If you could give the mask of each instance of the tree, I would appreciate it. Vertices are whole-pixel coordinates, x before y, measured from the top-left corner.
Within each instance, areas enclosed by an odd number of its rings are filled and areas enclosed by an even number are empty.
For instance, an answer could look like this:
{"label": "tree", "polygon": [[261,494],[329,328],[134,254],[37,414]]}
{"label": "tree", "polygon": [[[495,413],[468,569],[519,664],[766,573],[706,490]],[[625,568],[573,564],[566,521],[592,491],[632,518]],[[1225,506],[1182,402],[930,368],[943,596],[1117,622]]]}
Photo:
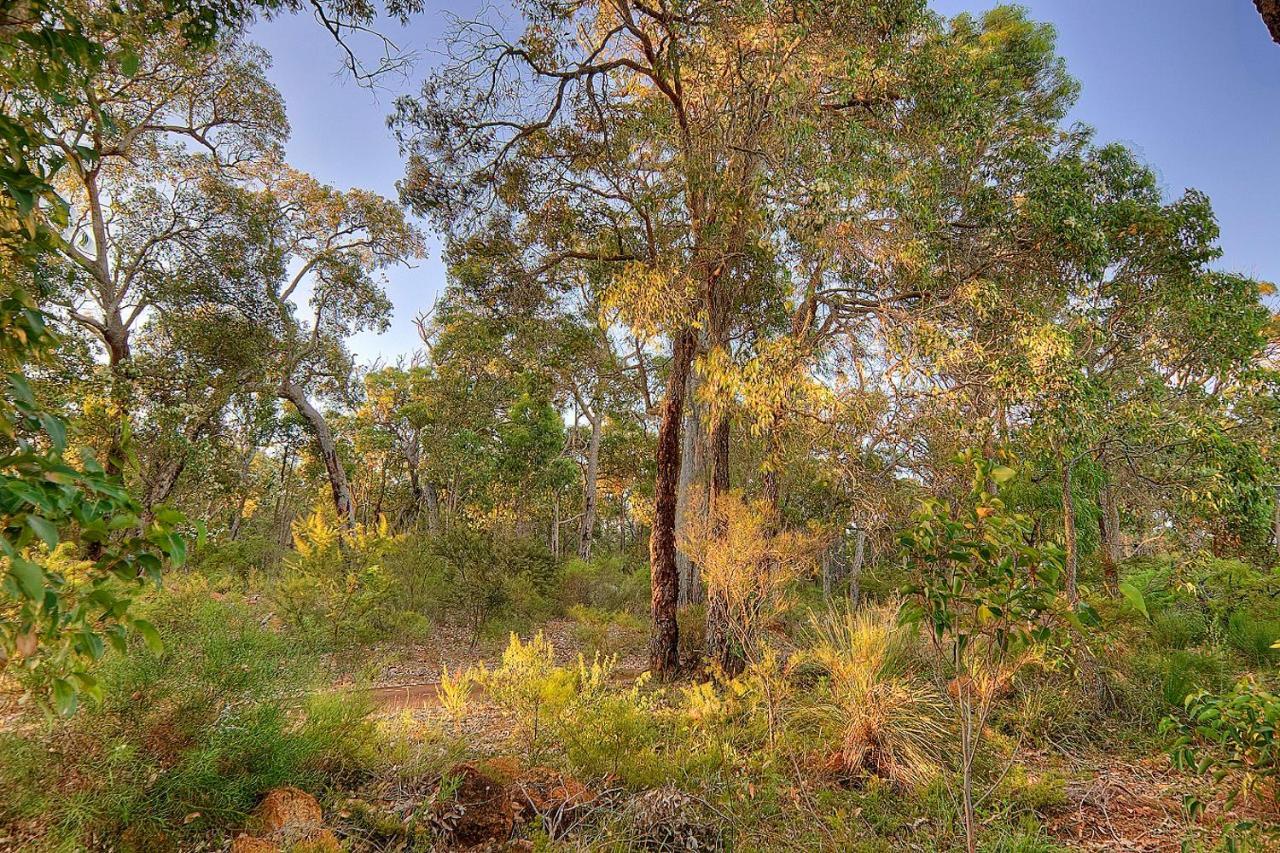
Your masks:
{"label": "tree", "polygon": [[1280,0],[1254,0],[1257,9],[1275,42],[1280,43]]}
{"label": "tree", "polygon": [[[341,394],[352,373],[344,338],[366,328],[385,328],[390,308],[379,278],[382,269],[417,258],[423,251],[422,234],[407,221],[397,205],[373,193],[357,189],[341,192],[283,164],[268,161],[254,172],[254,186],[210,188],[221,211],[237,231],[223,238],[243,260],[238,270],[239,304],[249,306],[251,318],[270,331],[270,372],[275,394],[294,407],[310,427],[329,480],[335,509],[345,526],[355,524],[355,508],[346,474],[329,421],[311,401],[309,393]],[[309,290],[308,317],[302,317],[301,296]]]}

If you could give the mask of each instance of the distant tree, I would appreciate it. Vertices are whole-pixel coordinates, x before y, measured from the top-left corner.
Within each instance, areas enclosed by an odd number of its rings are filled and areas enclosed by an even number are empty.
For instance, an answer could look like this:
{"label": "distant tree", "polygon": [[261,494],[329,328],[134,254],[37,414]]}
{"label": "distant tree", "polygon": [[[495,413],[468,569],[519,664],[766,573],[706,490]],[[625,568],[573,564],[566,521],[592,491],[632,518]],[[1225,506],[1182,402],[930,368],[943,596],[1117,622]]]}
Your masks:
{"label": "distant tree", "polygon": [[1280,0],[1254,0],[1256,6],[1274,41],[1280,44]]}

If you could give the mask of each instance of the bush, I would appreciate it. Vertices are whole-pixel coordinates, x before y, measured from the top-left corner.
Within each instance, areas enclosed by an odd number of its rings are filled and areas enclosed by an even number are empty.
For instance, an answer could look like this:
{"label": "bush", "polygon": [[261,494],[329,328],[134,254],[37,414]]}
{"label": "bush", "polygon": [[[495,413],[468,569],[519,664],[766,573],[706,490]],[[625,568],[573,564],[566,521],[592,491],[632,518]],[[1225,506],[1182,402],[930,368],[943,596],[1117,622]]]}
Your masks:
{"label": "bush", "polygon": [[909,665],[916,630],[898,623],[898,605],[891,604],[850,613],[831,611],[812,617],[813,643],[803,654],[803,659],[816,665],[825,678],[815,702],[801,711],[802,717],[815,723],[835,747],[845,772],[880,776],[901,787],[915,788],[928,782],[940,769],[946,732],[945,703],[937,693],[916,677]]}
{"label": "bush", "polygon": [[224,830],[240,822],[267,789],[288,783],[311,789],[352,777],[378,761],[379,739],[365,706],[337,696],[309,695],[318,669],[291,641],[260,626],[260,616],[241,604],[209,599],[207,589],[196,583],[185,593],[160,595],[148,609],[166,645],[161,655],[141,647],[106,660],[99,673],[104,698],[68,723],[49,722],[25,738],[9,732],[0,744],[7,759],[0,767],[0,824],[40,817],[48,847],[151,849],[175,846],[173,839]]}
{"label": "bush", "polygon": [[1185,649],[1201,643],[1209,633],[1209,621],[1206,615],[1196,607],[1187,603],[1178,603],[1151,616],[1151,631],[1153,640],[1162,647],[1170,649]]}
{"label": "bush", "polygon": [[566,611],[576,605],[607,611],[624,611],[640,616],[647,614],[649,605],[649,579],[647,570],[630,570],[622,556],[595,556],[588,562],[574,557],[566,563],[560,572],[559,597],[561,605]]}
{"label": "bush", "polygon": [[1266,664],[1277,657],[1273,645],[1280,637],[1280,620],[1259,617],[1242,610],[1237,610],[1230,615],[1227,621],[1225,636],[1226,642],[1246,659],[1251,665],[1257,666]]}

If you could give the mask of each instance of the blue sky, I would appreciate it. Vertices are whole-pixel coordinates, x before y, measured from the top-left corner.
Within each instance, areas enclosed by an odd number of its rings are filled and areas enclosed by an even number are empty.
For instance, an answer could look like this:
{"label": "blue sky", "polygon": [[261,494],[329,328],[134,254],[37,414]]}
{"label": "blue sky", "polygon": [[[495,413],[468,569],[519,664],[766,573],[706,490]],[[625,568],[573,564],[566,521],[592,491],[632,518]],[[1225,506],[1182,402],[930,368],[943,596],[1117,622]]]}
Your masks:
{"label": "blue sky", "polygon": [[[1022,0],[1034,19],[1052,23],[1057,28],[1059,50],[1083,88],[1072,118],[1096,127],[1100,142],[1120,141],[1132,147],[1157,170],[1167,194],[1176,195],[1191,186],[1209,193],[1222,226],[1223,268],[1280,283],[1280,46],[1271,41],[1251,0]],[[428,9],[405,29],[392,25],[385,32],[420,57],[413,71],[402,79],[385,80],[381,92],[360,87],[339,73],[339,56],[324,30],[306,14],[257,24],[251,36],[274,56],[271,77],[285,97],[293,133],[287,152],[291,163],[340,188],[359,186],[393,196],[403,163],[384,122],[396,94],[417,91],[419,81],[431,69],[449,13],[467,15],[481,5],[475,0],[428,0]],[[397,269],[389,275],[388,291],[396,310],[390,331],[380,336],[364,334],[351,342],[361,358],[389,360],[418,348],[413,316],[429,307],[445,281],[438,241],[432,240],[430,256],[411,269]],[[994,3],[969,0],[932,0],[933,9],[947,15],[988,9]]]}

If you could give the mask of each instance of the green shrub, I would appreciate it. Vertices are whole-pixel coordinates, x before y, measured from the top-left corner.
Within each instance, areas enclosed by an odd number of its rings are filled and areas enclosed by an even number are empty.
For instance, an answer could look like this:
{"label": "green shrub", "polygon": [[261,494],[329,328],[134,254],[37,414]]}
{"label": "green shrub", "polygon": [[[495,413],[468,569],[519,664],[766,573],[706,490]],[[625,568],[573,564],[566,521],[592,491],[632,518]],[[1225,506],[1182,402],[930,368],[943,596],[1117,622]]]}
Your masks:
{"label": "green shrub", "polygon": [[1179,603],[1152,615],[1151,631],[1154,641],[1163,648],[1174,649],[1185,649],[1200,643],[1207,637],[1209,629],[1209,620],[1202,611],[1186,603]]}
{"label": "green shrub", "polygon": [[1227,621],[1225,635],[1226,642],[1239,653],[1252,665],[1263,665],[1276,658],[1276,650],[1271,647],[1280,637],[1280,620],[1260,617],[1243,610],[1237,610],[1230,615]]}
{"label": "green shrub", "polygon": [[261,615],[238,603],[210,600],[207,589],[196,584],[187,592],[160,595],[148,608],[166,646],[160,655],[140,646],[105,661],[98,674],[104,693],[100,704],[86,708],[70,722],[48,721],[24,735],[5,733],[0,744],[0,824],[38,817],[46,828],[45,846],[78,849],[175,847],[173,840],[237,826],[267,789],[288,783],[312,789],[355,776],[379,760],[379,736],[368,716],[369,708],[340,696],[308,695],[316,681],[317,666],[288,638],[261,627]]}
{"label": "green shrub", "polygon": [[1175,651],[1162,659],[1161,672],[1161,694],[1167,705],[1181,708],[1188,695],[1203,689],[1213,690],[1222,688],[1228,680],[1228,673],[1224,662],[1220,656],[1212,653],[1200,653],[1185,651]]}
{"label": "green shrub", "polygon": [[561,606],[566,610],[577,604],[605,611],[625,611],[638,615],[647,614],[649,604],[649,582],[648,571],[641,569],[630,570],[624,558],[616,556],[594,556],[589,562],[576,558],[569,560],[561,569],[559,583],[559,595]]}

